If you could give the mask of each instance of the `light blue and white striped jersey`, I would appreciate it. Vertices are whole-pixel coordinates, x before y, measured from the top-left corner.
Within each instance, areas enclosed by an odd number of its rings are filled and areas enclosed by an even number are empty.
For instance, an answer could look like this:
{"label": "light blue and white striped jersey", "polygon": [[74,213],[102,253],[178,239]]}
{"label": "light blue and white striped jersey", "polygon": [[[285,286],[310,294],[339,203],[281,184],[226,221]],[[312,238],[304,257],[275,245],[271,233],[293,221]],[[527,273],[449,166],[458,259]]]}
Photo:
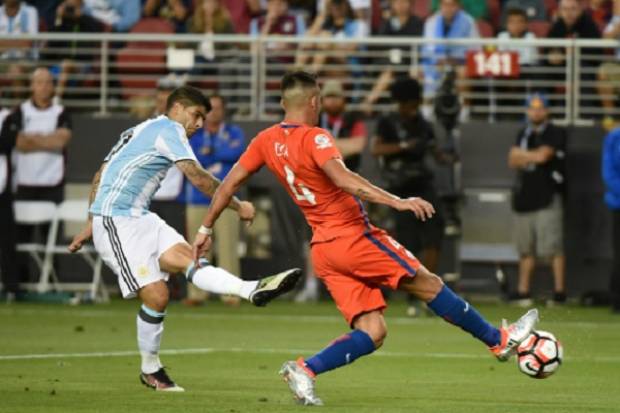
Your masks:
{"label": "light blue and white striped jersey", "polygon": [[184,128],[178,123],[163,115],[156,118],[148,120],[122,133],[119,141],[105,159],[107,163],[102,174],[98,190],[90,211],[93,215],[112,216],[129,216],[138,217],[147,213],[152,197],[159,187],[169,168],[176,162],[182,160],[197,160],[189,144]]}

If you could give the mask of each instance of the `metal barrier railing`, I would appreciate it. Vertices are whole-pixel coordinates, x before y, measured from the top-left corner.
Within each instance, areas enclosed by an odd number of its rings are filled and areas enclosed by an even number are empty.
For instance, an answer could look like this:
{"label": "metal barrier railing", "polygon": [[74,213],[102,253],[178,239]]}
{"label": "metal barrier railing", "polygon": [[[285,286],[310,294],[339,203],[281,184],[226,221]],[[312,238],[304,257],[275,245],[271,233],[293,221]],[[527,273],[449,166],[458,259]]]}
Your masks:
{"label": "metal barrier railing", "polygon": [[[102,115],[118,112],[149,112],[157,80],[171,73],[184,77],[191,84],[207,89],[215,89],[227,99],[229,108],[239,120],[270,120],[279,117],[279,80],[284,72],[294,67],[301,67],[318,72],[321,81],[331,78],[341,79],[351,109],[379,113],[392,108],[386,86],[392,78],[406,74],[418,77],[424,85],[426,103],[430,103],[441,80],[442,71],[449,66],[436,56],[446,51],[457,72],[457,91],[472,115],[493,121],[505,117],[523,117],[523,102],[532,91],[544,91],[551,103],[551,112],[556,120],[569,124],[591,123],[606,115],[619,115],[616,90],[620,88],[620,65],[615,54],[620,42],[605,40],[559,39],[503,40],[489,38],[448,40],[415,38],[372,37],[361,39],[337,39],[321,37],[254,37],[242,35],[222,35],[114,34],[41,33],[35,36],[28,35],[12,36],[11,40],[31,40],[32,48],[24,51],[22,58],[0,58],[0,84],[4,106],[16,105],[29,94],[29,73],[35,65],[51,66],[57,76],[59,98],[69,109],[96,112]],[[510,54],[520,54],[526,62],[510,69],[519,72],[518,76],[497,76],[493,71],[509,70]],[[467,49],[473,57],[464,59]],[[10,37],[0,36],[0,43]]]}

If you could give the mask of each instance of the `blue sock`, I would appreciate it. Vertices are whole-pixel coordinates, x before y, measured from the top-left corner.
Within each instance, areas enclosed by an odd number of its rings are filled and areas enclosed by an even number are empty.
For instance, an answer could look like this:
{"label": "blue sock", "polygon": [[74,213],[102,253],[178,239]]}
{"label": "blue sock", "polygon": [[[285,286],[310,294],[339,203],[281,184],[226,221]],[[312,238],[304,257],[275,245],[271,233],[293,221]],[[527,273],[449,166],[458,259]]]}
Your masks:
{"label": "blue sock", "polygon": [[375,349],[374,343],[368,334],[360,330],[355,330],[333,341],[330,345],[312,357],[305,360],[305,364],[311,371],[317,375],[337,368],[350,363],[362,356],[372,353]]}
{"label": "blue sock", "polygon": [[489,347],[499,344],[501,340],[501,334],[499,330],[490,324],[471,306],[461,298],[454,293],[451,289],[444,285],[442,289],[433,300],[428,303],[428,307],[447,321],[460,327],[485,343]]}

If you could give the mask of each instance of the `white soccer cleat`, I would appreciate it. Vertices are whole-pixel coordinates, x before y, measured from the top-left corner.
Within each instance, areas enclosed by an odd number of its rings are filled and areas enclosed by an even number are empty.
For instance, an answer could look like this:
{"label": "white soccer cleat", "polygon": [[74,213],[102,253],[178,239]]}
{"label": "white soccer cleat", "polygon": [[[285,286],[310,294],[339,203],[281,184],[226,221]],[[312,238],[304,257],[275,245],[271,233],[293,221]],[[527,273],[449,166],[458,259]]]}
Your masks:
{"label": "white soccer cleat", "polygon": [[500,329],[501,335],[501,342],[496,346],[490,348],[491,352],[496,356],[498,360],[503,362],[508,360],[513,355],[516,353],[516,349],[531,333],[539,319],[537,309],[531,309],[514,323],[508,325],[506,319],[502,320],[502,325]]}
{"label": "white soccer cleat", "polygon": [[163,367],[157,371],[153,373],[149,374],[143,373],[140,374],[140,381],[146,386],[156,391],[165,392],[183,392],[186,390],[172,381]]}
{"label": "white soccer cleat", "polygon": [[303,364],[303,359],[299,358],[297,362],[293,361],[288,361],[284,363],[279,373],[288,384],[296,400],[299,404],[306,405],[322,406],[323,404],[322,400],[315,395],[314,390],[315,383],[314,376]]}

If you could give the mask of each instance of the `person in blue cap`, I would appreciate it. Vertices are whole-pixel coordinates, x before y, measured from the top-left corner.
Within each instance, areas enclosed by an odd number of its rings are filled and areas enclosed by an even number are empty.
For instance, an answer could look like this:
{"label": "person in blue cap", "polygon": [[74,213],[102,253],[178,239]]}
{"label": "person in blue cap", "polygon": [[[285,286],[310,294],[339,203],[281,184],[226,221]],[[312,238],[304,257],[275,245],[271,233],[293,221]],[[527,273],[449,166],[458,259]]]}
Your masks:
{"label": "person in blue cap", "polygon": [[543,94],[534,94],[527,99],[527,117],[525,126],[519,131],[515,144],[510,150],[508,158],[509,167],[516,170],[516,179],[513,189],[512,206],[515,213],[515,239],[519,257],[519,278],[517,292],[511,297],[518,305],[527,306],[532,304],[530,292],[530,282],[538,259],[551,263],[554,280],[554,295],[548,304],[557,304],[566,302],[565,275],[565,257],[563,247],[563,216],[562,195],[565,177],[564,172],[566,133],[564,129],[552,124],[549,119],[548,102]]}

